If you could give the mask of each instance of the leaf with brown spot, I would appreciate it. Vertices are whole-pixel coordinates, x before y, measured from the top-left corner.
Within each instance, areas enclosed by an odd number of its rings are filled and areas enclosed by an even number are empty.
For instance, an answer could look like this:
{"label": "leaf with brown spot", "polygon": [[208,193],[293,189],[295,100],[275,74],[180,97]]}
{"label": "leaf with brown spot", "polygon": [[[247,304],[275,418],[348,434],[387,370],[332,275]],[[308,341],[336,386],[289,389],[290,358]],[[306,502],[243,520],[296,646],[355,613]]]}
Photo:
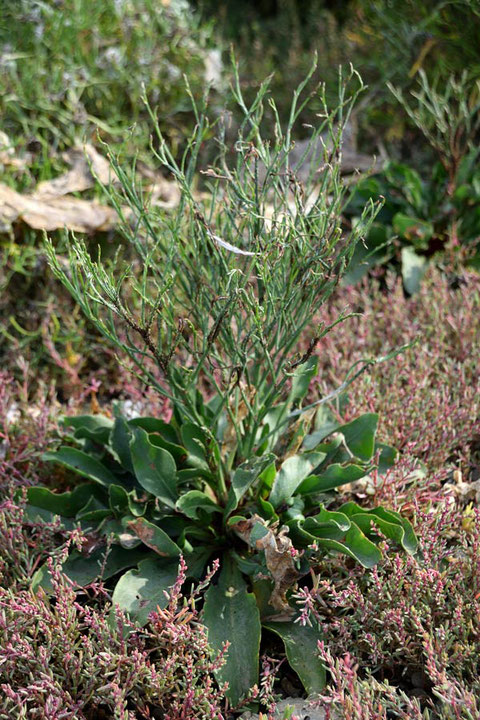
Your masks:
{"label": "leaf with brown spot", "polygon": [[153,550],[159,555],[163,557],[179,557],[182,551],[161,528],[148,521],[143,518],[139,518],[128,522],[128,528],[134,532],[137,536],[145,545]]}

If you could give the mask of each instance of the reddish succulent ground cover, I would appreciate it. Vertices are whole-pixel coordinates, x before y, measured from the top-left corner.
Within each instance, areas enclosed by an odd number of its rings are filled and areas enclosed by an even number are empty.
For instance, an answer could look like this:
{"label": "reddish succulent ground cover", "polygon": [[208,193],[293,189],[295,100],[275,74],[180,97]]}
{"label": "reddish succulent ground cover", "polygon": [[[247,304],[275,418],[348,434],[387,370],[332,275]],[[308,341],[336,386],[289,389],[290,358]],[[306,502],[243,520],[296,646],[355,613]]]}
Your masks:
{"label": "reddish succulent ground cover", "polygon": [[421,506],[430,500],[437,500],[455,489],[445,487],[445,483],[452,482],[454,470],[461,472],[463,480],[476,481],[480,476],[480,374],[478,368],[480,353],[480,279],[477,273],[465,273],[454,288],[444,274],[432,271],[417,296],[405,298],[400,280],[391,275],[387,280],[388,291],[380,291],[379,283],[341,289],[324,320],[334,319],[345,308],[362,314],[346,321],[325,337],[319,350],[318,392],[330,391],[339,385],[352,365],[363,358],[375,358],[405,344],[415,344],[392,360],[376,365],[355,381],[348,390],[348,400],[340,413],[346,421],[365,411],[379,413],[379,438],[400,450],[401,459],[394,471],[375,487],[375,500],[396,507],[413,501]]}
{"label": "reddish succulent ground cover", "polygon": [[[178,581],[171,590],[167,607],[152,614],[148,627],[143,629],[131,624],[120,610],[110,610],[109,596],[102,584],[92,585],[78,595],[60,568],[71,544],[81,547],[84,540],[79,532],[67,534],[58,525],[31,523],[18,497],[15,503],[8,499],[0,507],[0,685],[1,692],[0,718],[37,718],[82,720],[152,718],[160,717],[172,720],[184,718],[223,718],[225,705],[223,691],[215,683],[213,672],[222,662],[222,656],[211,661],[206,635],[195,608],[196,594],[183,596],[184,568],[180,566]],[[47,557],[55,599],[51,600],[43,593],[33,593],[29,587],[34,571]]]}
{"label": "reddish succulent ground cover", "polygon": [[362,411],[380,412],[380,440],[394,445],[401,451],[400,461],[385,478],[373,477],[371,484],[350,488],[362,502],[381,503],[411,513],[421,546],[417,557],[384,554],[383,560],[371,573],[342,561],[325,564],[325,572],[313,590],[300,593],[299,601],[306,616],[312,612],[321,621],[325,636],[322,654],[331,672],[331,682],[323,700],[329,708],[341,709],[344,720],[385,720],[392,717],[411,718],[473,719],[479,717],[480,599],[480,515],[477,507],[480,471],[480,374],[477,366],[480,355],[480,278],[474,274],[465,274],[454,288],[443,274],[432,272],[415,298],[405,298],[400,281],[390,277],[388,293],[366,286],[340,290],[331,311],[332,317],[346,306],[363,314],[344,323],[337,332],[327,336],[320,350],[319,388],[329,391],[339,384],[351,365],[361,358],[381,355],[397,346],[416,341],[414,346],[388,363],[379,364],[351,385],[341,416],[348,421]]}
{"label": "reddish succulent ground cover", "polygon": [[[478,490],[480,429],[479,410],[480,278],[466,272],[454,288],[445,275],[432,271],[415,298],[405,298],[400,283],[391,277],[382,289],[379,282],[339,291],[324,320],[334,319],[345,307],[363,314],[340,325],[322,340],[316,395],[337,388],[354,361],[377,356],[415,340],[415,345],[391,361],[376,365],[349,388],[348,401],[334,410],[346,421],[367,410],[380,413],[379,439],[400,449],[400,459],[389,475],[347,488],[357,502],[399,508],[413,520],[422,548],[416,557],[387,554],[374,571],[366,571],[342,559],[327,559],[319,577],[297,594],[306,621],[312,613],[322,622],[325,643],[320,650],[330,671],[330,682],[321,703],[347,720],[429,718],[470,720],[478,717],[480,638],[480,517],[475,505]],[[158,614],[144,630],[133,630],[124,638],[128,620],[119,613],[111,624],[108,593],[100,584],[77,596],[60,572],[61,558],[69,544],[82,538],[66,534],[59,526],[31,524],[19,497],[6,500],[0,509],[1,580],[0,603],[0,682],[5,699],[0,717],[31,717],[27,696],[42,709],[38,717],[118,718],[155,717],[153,707],[171,718],[221,717],[226,715],[222,692],[216,685],[196,607],[190,599],[184,606],[178,583],[166,612]],[[30,392],[27,368],[22,383],[2,372],[0,387],[0,479],[4,488],[50,480],[38,456],[53,440],[60,407],[52,392],[42,387]],[[30,592],[29,584],[34,571],[49,555],[56,602]],[[139,412],[169,412],[132,381],[124,393]],[[268,708],[282,668],[275,660],[266,660],[260,691]],[[98,384],[87,379],[66,412],[96,402]]]}

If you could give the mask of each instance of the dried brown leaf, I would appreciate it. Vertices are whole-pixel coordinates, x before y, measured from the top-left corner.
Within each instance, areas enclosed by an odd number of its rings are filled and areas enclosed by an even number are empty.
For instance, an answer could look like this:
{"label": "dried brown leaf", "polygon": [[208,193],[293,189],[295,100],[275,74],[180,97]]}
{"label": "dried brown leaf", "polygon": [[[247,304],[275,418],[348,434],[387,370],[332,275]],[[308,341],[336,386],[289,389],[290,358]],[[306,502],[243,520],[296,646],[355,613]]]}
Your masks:
{"label": "dried brown leaf", "polygon": [[0,165],[9,166],[18,169],[24,169],[26,165],[26,159],[15,156],[15,150],[6,132],[0,131]]}
{"label": "dried brown leaf", "polygon": [[117,181],[117,177],[107,159],[102,156],[91,144],[87,144],[82,147],[75,147],[65,153],[63,157],[72,167],[69,171],[53,179],[39,183],[33,195],[37,199],[43,199],[63,196],[73,192],[80,192],[95,186],[95,176],[103,184],[108,184]]}
{"label": "dried brown leaf", "polygon": [[263,550],[265,554],[266,565],[274,581],[274,588],[268,603],[276,610],[290,617],[295,612],[287,601],[286,593],[297,581],[300,575],[295,566],[292,554],[293,546],[288,534],[288,528],[284,527],[277,533],[267,526],[266,520],[255,514],[252,518],[240,521],[231,527],[246,543],[251,545],[250,538],[253,527],[260,523],[268,530],[262,538],[255,540],[255,546],[257,550]]}
{"label": "dried brown leaf", "polygon": [[53,197],[43,200],[31,195],[23,195],[4,184],[0,182],[0,228],[5,231],[9,229],[14,221],[21,220],[34,229],[50,231],[65,228],[72,231],[90,233],[97,231],[105,231],[111,229],[117,225],[119,221],[118,215],[114,209],[95,202],[69,197]]}
{"label": "dried brown leaf", "polygon": [[157,177],[155,184],[150,187],[150,204],[165,209],[171,209],[176,207],[180,201],[180,191],[176,184],[167,180],[162,177]]}
{"label": "dried brown leaf", "polygon": [[[98,202],[71,197],[71,193],[80,192],[94,187],[96,180],[105,185],[119,181],[108,160],[99,153],[92,144],[88,143],[82,146],[76,146],[62,155],[64,159],[72,168],[56,178],[39,183],[32,194],[22,195],[6,185],[0,183],[0,231],[8,232],[15,221],[21,220],[34,229],[50,231],[64,228],[75,231],[88,233],[110,230],[118,224],[119,219],[115,210]],[[180,199],[180,192],[176,184],[169,181],[143,163],[138,162],[136,167],[139,174],[152,183],[150,187],[150,204],[167,209],[176,208]],[[14,150],[7,135],[0,132],[0,163],[12,165],[19,168],[25,168],[26,162],[14,156]],[[130,210],[124,209],[125,218],[131,214]]]}

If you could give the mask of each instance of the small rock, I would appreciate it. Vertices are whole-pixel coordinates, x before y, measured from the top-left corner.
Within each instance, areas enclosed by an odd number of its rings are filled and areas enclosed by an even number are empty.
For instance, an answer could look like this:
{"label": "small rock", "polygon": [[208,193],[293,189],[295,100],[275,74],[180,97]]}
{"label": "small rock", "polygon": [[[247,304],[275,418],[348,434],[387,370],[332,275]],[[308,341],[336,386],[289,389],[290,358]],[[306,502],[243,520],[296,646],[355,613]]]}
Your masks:
{"label": "small rock", "polygon": [[19,421],[21,417],[21,413],[17,403],[13,402],[8,406],[5,418],[8,425],[13,426]]}
{"label": "small rock", "polygon": [[211,49],[206,52],[205,59],[205,83],[212,86],[217,90],[221,90],[223,83],[223,68],[221,50],[217,49]]}
{"label": "small rock", "polygon": [[[293,712],[287,714],[290,718],[294,717],[298,720],[324,720],[325,716],[325,711],[320,707],[315,707],[315,702],[314,698],[309,699],[295,698],[287,698],[277,703],[275,715],[276,720],[283,720],[286,716],[286,711],[293,708]],[[247,712],[241,716],[240,720],[258,720],[258,715]]]}

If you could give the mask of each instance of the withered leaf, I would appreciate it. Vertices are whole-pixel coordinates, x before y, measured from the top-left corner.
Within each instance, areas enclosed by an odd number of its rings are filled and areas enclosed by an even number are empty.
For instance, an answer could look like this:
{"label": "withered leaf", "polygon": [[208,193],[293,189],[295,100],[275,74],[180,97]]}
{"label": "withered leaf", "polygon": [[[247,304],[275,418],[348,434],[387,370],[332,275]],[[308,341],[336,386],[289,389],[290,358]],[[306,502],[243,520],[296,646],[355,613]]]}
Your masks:
{"label": "withered leaf", "polygon": [[116,226],[119,221],[118,215],[114,209],[96,202],[70,197],[53,197],[46,199],[40,199],[32,195],[23,195],[4,184],[0,182],[0,227],[4,230],[8,230],[14,222],[21,220],[34,229],[50,231],[66,228],[73,231],[89,233],[109,230]]}
{"label": "withered leaf", "polygon": [[[288,535],[288,528],[283,528],[277,533],[267,526],[266,521],[257,514],[230,526],[245,542],[259,550],[264,550],[266,564],[274,582],[274,588],[268,603],[283,615],[290,617],[296,612],[289,604],[286,597],[286,593],[297,581],[300,575],[295,566],[292,554],[293,545]],[[261,524],[265,529],[263,536],[257,539],[251,537],[253,528]]]}
{"label": "withered leaf", "polygon": [[66,162],[72,166],[70,170],[56,178],[38,184],[33,196],[39,199],[58,197],[74,192],[80,192],[95,186],[95,176],[103,184],[109,184],[118,180],[109,162],[90,144],[86,144],[82,147],[77,146],[66,152],[63,156]]}
{"label": "withered leaf", "polygon": [[[116,183],[118,179],[108,160],[99,153],[90,143],[80,146],[76,146],[63,154],[64,159],[72,168],[56,178],[39,183],[33,193],[22,195],[6,185],[0,183],[0,231],[8,232],[14,222],[21,220],[34,229],[50,231],[66,228],[73,231],[89,233],[110,230],[119,224],[118,213],[112,208],[94,201],[73,197],[71,193],[80,192],[94,187],[96,180],[105,185]],[[149,203],[167,210],[176,207],[180,199],[180,192],[178,186],[142,163],[137,168],[137,172],[151,183]],[[12,150],[7,136],[0,132],[0,162],[7,161],[12,164]],[[123,214],[127,218],[132,214],[129,208],[123,208]]]}
{"label": "withered leaf", "polygon": [[15,150],[6,132],[0,131],[0,165],[9,166],[18,170],[23,170],[27,163],[26,157],[16,157]]}

